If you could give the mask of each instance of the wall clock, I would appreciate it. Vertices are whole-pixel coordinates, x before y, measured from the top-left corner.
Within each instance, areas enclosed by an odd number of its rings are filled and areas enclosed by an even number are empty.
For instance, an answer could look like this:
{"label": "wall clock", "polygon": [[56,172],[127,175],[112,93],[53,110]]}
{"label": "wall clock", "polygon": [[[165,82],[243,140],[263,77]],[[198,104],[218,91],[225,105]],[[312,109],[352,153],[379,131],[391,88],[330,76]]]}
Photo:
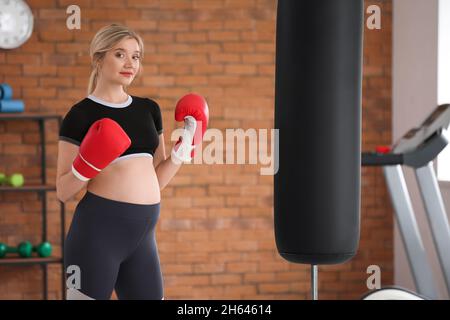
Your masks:
{"label": "wall clock", "polygon": [[9,49],[17,48],[28,40],[32,33],[34,20],[31,10],[25,2],[21,0],[0,0],[0,48]]}

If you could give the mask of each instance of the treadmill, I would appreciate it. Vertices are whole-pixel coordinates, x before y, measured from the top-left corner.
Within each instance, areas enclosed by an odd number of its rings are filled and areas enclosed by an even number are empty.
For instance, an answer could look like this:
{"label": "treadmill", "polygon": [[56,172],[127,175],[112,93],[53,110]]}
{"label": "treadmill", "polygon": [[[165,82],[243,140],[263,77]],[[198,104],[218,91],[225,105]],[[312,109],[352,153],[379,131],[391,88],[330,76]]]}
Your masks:
{"label": "treadmill", "polygon": [[418,295],[400,288],[390,287],[369,292],[363,299],[390,299],[394,300],[403,299],[438,299],[438,294],[433,277],[433,272],[420,233],[401,166],[407,166],[414,169],[431,232],[448,293],[450,294],[450,226],[433,166],[433,161],[446,146],[450,137],[446,137],[447,129],[450,123],[450,103],[438,106],[426,120],[417,128],[412,129],[391,147],[378,147],[376,152],[366,152],[362,154],[362,166],[383,166],[383,171],[408,259]]}

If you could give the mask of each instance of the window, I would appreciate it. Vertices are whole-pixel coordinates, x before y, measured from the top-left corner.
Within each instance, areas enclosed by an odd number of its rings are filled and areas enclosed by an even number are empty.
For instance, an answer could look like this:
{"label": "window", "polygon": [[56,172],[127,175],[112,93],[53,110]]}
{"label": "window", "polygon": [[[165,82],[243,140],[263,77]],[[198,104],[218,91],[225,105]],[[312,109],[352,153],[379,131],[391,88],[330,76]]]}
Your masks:
{"label": "window", "polygon": [[[450,0],[439,0],[439,14],[438,37],[438,104],[450,103]],[[439,181],[450,181],[450,146],[447,146],[445,150],[438,156],[437,163],[437,176]],[[448,131],[446,136],[450,140],[450,131]]]}

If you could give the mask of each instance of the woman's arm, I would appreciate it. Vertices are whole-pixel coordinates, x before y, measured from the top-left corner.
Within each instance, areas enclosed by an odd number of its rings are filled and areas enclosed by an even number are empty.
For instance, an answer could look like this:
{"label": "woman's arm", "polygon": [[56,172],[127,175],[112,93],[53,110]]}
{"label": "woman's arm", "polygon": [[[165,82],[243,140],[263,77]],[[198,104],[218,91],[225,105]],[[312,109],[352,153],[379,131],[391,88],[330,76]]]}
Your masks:
{"label": "woman's arm", "polygon": [[164,141],[164,137],[162,133],[159,136],[159,145],[155,152],[154,161],[154,165],[159,184],[160,190],[163,190],[164,188],[170,181],[175,175],[181,166],[181,164],[177,165],[172,162],[170,157],[166,158]]}
{"label": "woman's arm", "polygon": [[63,141],[59,141],[58,150],[57,170],[56,181],[56,185],[57,197],[61,202],[65,202],[69,200],[75,195],[84,187],[86,186],[88,182],[81,181],[80,179],[76,178],[72,171],[71,167],[74,160],[78,154],[79,146]]}

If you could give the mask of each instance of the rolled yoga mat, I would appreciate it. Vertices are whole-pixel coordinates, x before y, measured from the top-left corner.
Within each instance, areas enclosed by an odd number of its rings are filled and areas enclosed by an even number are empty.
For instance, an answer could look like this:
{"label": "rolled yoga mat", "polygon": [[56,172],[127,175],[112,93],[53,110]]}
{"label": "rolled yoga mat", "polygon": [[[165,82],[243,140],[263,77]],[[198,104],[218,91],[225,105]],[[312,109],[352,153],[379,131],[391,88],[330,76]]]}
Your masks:
{"label": "rolled yoga mat", "polygon": [[0,100],[10,100],[12,97],[12,93],[13,95],[12,89],[8,84],[4,83],[0,84]]}
{"label": "rolled yoga mat", "polygon": [[24,110],[24,104],[22,100],[0,100],[0,113],[17,112],[23,112]]}

